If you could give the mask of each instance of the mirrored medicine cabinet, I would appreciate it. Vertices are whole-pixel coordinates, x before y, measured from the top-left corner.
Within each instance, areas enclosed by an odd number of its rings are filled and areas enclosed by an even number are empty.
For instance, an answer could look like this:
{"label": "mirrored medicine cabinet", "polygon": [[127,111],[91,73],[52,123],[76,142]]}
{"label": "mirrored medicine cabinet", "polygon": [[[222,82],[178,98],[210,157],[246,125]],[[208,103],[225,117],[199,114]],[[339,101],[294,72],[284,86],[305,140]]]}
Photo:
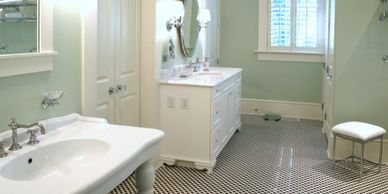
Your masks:
{"label": "mirrored medicine cabinet", "polygon": [[0,0],[0,77],[47,71],[51,71],[53,68],[53,57],[56,53],[53,49],[53,44],[52,13],[53,9],[52,1],[48,0]]}

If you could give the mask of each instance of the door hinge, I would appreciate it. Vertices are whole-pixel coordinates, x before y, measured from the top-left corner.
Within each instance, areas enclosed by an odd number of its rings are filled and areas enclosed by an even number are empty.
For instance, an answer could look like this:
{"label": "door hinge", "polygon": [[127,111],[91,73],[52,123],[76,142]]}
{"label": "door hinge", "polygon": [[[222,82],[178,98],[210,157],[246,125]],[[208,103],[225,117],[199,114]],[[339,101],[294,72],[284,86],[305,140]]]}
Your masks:
{"label": "door hinge", "polygon": [[324,113],[324,119],[326,122],[327,118],[327,113]]}
{"label": "door hinge", "polygon": [[321,106],[321,110],[324,110],[324,103],[322,103]]}

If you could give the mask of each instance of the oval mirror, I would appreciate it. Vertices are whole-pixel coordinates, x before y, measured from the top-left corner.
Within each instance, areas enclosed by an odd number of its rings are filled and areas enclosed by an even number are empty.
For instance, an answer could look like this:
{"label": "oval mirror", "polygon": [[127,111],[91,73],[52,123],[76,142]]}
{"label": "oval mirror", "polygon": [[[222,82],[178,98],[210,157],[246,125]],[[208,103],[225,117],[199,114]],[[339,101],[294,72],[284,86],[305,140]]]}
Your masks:
{"label": "oval mirror", "polygon": [[197,1],[198,0],[184,0],[184,15],[179,32],[180,32],[180,37],[182,49],[183,52],[186,56],[191,57],[193,56],[196,50],[198,39],[199,37],[200,27],[199,23],[197,19],[199,12],[199,5]]}

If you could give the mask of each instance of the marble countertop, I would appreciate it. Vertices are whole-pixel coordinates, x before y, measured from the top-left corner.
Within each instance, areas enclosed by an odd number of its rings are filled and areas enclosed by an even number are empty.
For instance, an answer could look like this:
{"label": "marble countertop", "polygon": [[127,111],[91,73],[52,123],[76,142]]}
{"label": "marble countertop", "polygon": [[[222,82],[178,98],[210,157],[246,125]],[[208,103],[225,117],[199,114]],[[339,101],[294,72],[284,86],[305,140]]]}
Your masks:
{"label": "marble countertop", "polygon": [[175,85],[183,85],[196,86],[209,87],[213,87],[242,71],[242,69],[238,68],[215,67],[214,67],[212,67],[207,71],[195,72],[191,75],[187,77],[180,77],[180,75],[176,74],[169,76],[166,77],[161,79],[160,84]]}

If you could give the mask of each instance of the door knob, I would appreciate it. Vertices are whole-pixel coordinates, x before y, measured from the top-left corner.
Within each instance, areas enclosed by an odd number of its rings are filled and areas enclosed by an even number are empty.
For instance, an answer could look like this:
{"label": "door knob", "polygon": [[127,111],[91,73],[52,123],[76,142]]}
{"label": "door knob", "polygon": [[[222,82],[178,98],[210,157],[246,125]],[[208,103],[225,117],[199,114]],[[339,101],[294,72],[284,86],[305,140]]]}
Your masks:
{"label": "door knob", "polygon": [[118,84],[116,88],[118,91],[125,91],[127,87],[125,86],[127,85]]}
{"label": "door knob", "polygon": [[109,95],[113,95],[118,92],[118,89],[113,87],[110,87],[108,90]]}

